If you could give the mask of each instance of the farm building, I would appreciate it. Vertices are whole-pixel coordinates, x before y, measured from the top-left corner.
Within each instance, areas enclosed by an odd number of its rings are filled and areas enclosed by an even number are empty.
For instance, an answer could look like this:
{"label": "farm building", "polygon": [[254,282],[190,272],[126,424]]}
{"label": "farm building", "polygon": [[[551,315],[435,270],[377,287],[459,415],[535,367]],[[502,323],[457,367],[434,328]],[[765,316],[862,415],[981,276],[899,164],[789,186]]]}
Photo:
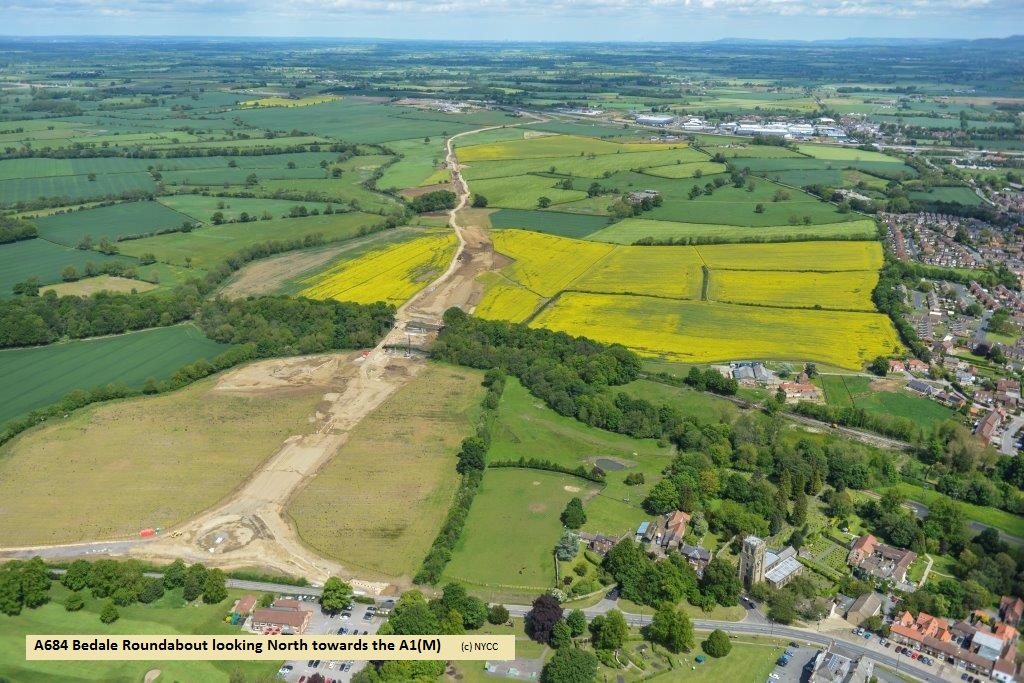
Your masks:
{"label": "farm building", "polygon": [[667,126],[675,121],[675,117],[668,115],[638,115],[635,119],[636,123],[640,125],[653,126]]}
{"label": "farm building", "polygon": [[661,195],[658,191],[649,189],[637,191],[628,193],[627,200],[632,204],[639,204],[646,200],[652,200]]}
{"label": "farm building", "polygon": [[784,392],[786,401],[794,403],[803,400],[812,401],[816,401],[820,399],[820,394],[816,386],[810,383],[788,382],[782,382],[778,387]]}

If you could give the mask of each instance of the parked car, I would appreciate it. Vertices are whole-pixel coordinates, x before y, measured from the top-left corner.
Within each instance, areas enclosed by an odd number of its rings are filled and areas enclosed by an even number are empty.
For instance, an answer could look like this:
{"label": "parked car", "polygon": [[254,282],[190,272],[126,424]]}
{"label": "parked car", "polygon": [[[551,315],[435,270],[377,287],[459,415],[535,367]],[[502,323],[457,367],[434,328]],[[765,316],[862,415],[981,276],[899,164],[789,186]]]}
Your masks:
{"label": "parked car", "polygon": [[799,644],[794,641],[790,641],[789,646],[793,648],[798,648],[800,647]]}
{"label": "parked car", "polygon": [[774,672],[773,672],[769,674],[769,679],[776,680],[780,680],[781,676],[778,674]]}
{"label": "parked car", "polygon": [[347,662],[346,662],[341,670],[344,672],[348,672],[352,669],[353,665],[353,662],[349,661]]}

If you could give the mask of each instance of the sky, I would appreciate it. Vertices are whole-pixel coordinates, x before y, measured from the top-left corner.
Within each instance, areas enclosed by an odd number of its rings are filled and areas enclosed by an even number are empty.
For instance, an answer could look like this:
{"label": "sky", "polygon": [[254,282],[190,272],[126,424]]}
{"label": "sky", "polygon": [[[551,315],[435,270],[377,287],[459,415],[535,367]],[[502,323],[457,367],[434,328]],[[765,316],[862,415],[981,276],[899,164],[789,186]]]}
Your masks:
{"label": "sky", "polygon": [[863,37],[982,38],[1024,33],[1024,0],[0,0],[0,36],[48,35],[306,36],[310,37],[426,39],[621,41],[700,41],[727,38],[824,40]]}

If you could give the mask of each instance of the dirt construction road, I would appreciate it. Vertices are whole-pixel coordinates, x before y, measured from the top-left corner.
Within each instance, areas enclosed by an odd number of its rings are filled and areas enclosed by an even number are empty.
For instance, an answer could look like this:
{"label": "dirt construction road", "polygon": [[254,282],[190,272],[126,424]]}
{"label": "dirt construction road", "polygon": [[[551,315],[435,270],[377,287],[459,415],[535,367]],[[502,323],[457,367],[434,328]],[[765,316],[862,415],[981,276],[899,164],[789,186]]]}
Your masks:
{"label": "dirt construction road", "polygon": [[[109,553],[153,560],[185,559],[228,568],[255,567],[301,576],[320,583],[332,574],[349,577],[357,587],[379,593],[387,585],[359,579],[335,562],[327,560],[303,545],[284,515],[288,500],[344,446],[353,427],[425,367],[423,356],[401,352],[414,336],[427,335],[417,323],[440,323],[443,312],[454,305],[472,311],[482,292],[476,276],[494,267],[496,259],[489,239],[483,230],[460,224],[458,212],[466,206],[469,194],[455,154],[452,138],[448,140],[447,160],[459,202],[450,213],[450,224],[459,237],[459,247],[447,271],[398,310],[394,328],[374,349],[362,354],[332,354],[296,359],[272,359],[230,371],[221,378],[217,390],[242,393],[286,390],[290,387],[315,385],[326,391],[309,431],[289,437],[279,450],[222,503],[151,541],[103,543]],[[34,553],[66,557],[70,546],[30,549]],[[27,549],[4,549],[0,557],[26,553]],[[87,544],[78,548],[94,548],[102,544]],[[470,135],[490,127],[454,136]]]}

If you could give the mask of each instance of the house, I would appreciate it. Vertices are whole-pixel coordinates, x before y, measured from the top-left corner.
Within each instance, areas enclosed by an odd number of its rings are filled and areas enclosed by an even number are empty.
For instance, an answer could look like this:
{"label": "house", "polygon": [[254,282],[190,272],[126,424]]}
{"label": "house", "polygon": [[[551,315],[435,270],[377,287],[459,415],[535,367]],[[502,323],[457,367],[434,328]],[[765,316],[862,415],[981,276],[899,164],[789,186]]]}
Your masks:
{"label": "house", "polygon": [[795,402],[803,400],[817,401],[820,397],[817,387],[812,384],[804,383],[783,382],[779,385],[779,389],[784,392],[786,402]]}
{"label": "house", "polygon": [[1000,601],[999,608],[999,617],[1006,623],[1015,627],[1019,626],[1024,615],[1024,600],[1016,596],[1003,596]]}
{"label": "house", "polygon": [[996,429],[1002,424],[1003,416],[999,410],[992,410],[980,421],[974,433],[984,442],[987,443],[991,442]]}
{"label": "house", "polygon": [[904,362],[900,360],[889,360],[889,373],[902,373],[906,371],[906,366]]}
{"label": "house", "polygon": [[927,653],[940,658],[961,668],[991,676],[1005,683],[1010,683],[1015,679],[1016,667],[1014,662],[1019,635],[1016,630],[1005,624],[998,625],[994,631],[976,627],[965,621],[950,625],[947,621],[922,612],[915,618],[908,612],[902,612],[891,625],[891,638],[898,643],[916,646]]}
{"label": "house", "polygon": [[998,379],[996,385],[996,393],[1003,393],[1018,400],[1018,402],[1021,398],[1021,391],[1020,382],[1016,380],[1006,379]]}
{"label": "house", "polygon": [[913,551],[886,545],[878,542],[872,534],[865,534],[854,541],[848,556],[848,564],[861,570],[879,579],[890,580],[901,583],[906,580],[906,572],[917,556]]}
{"label": "house", "polygon": [[910,358],[906,364],[907,368],[910,372],[924,374],[928,372],[929,368],[928,364],[916,358]]}
{"label": "house", "polygon": [[299,607],[299,601],[278,599],[268,608],[257,609],[253,612],[251,629],[255,632],[290,634],[302,634],[308,626],[312,612]]}
{"label": "house", "polygon": [[681,511],[675,511],[661,516],[653,524],[649,524],[641,537],[642,542],[653,544],[663,549],[678,549],[686,532],[687,525],[691,518],[688,513]]}
{"label": "house", "polygon": [[590,534],[585,532],[580,534],[580,538],[587,543],[587,549],[597,554],[602,557],[613,548],[617,540],[600,534]]}
{"label": "house", "polygon": [[697,546],[692,546],[684,543],[679,546],[679,551],[687,560],[700,578],[705,568],[712,558],[710,550]]}
{"label": "house", "polygon": [[882,596],[874,591],[858,597],[850,606],[845,615],[845,619],[855,626],[859,626],[868,619],[879,614],[881,610],[882,602]]}
{"label": "house", "polygon": [[913,379],[908,382],[907,387],[909,389],[925,396],[930,396],[936,391],[932,386],[918,379]]}

